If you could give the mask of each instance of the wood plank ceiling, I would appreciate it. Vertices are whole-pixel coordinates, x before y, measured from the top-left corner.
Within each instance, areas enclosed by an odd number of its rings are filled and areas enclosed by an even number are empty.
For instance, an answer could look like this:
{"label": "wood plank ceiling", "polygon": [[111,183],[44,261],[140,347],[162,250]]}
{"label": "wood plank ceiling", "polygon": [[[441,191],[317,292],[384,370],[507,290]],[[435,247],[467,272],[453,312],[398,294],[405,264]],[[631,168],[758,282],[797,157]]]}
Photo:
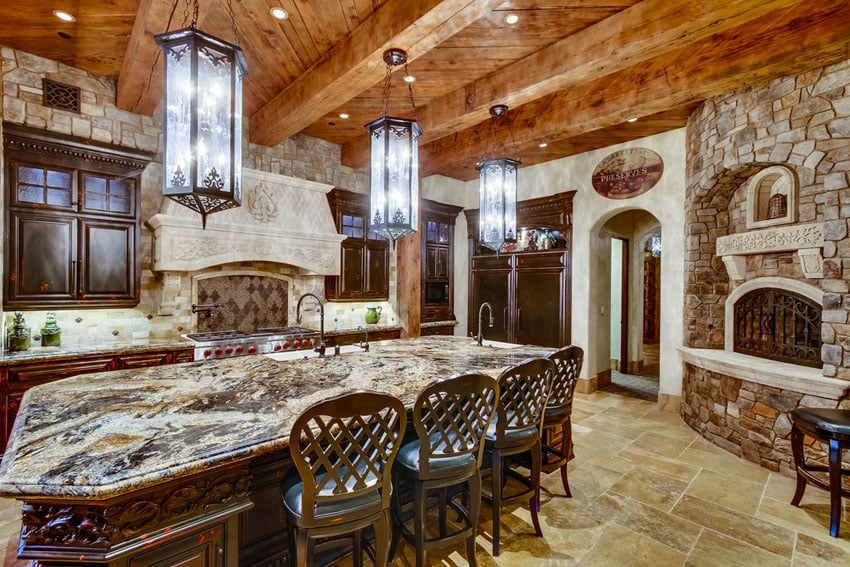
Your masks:
{"label": "wood plank ceiling", "polygon": [[[385,49],[398,46],[409,52],[417,116],[424,130],[420,148],[420,174],[441,174],[464,180],[475,178],[474,162],[493,153],[494,137],[501,151],[530,165],[681,127],[702,99],[850,58],[850,3],[843,0],[516,0],[231,0],[238,33],[232,30],[228,0],[201,0],[198,28],[241,46],[248,62],[244,104],[251,142],[273,145],[300,132],[341,145],[344,165],[365,167],[368,159],[368,139],[362,126],[380,115]],[[151,115],[162,99],[162,58],[152,35],[187,26],[192,8],[183,0],[34,0],[19,3],[0,20],[0,45],[19,49],[117,79],[117,105],[124,109]],[[389,114],[408,117],[413,113],[400,69],[395,72]],[[509,104],[509,120],[492,127],[487,110],[494,104]],[[65,9],[77,18],[66,24],[51,16],[54,9]],[[278,21],[269,14],[272,7],[283,7],[290,17]],[[520,17],[516,25],[505,22],[508,14]]]}

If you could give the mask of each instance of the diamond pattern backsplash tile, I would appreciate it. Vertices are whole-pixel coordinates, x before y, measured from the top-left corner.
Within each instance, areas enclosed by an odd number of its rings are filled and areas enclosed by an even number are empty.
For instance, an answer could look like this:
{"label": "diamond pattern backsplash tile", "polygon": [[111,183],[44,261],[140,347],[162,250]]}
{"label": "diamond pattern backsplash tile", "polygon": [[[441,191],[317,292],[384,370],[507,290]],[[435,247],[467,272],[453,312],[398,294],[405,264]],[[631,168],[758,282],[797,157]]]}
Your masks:
{"label": "diamond pattern backsplash tile", "polygon": [[206,312],[198,312],[198,332],[234,330],[250,333],[262,328],[287,326],[288,316],[288,281],[276,278],[251,275],[235,275],[202,279],[198,281],[198,304],[216,304],[220,306],[212,308],[208,316]]}

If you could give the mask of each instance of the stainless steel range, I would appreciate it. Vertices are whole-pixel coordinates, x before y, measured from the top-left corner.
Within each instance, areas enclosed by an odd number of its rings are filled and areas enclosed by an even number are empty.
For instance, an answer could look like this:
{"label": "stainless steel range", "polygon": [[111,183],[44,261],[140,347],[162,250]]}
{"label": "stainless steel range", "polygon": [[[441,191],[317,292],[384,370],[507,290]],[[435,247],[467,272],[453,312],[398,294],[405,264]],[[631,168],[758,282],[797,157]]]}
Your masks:
{"label": "stainless steel range", "polygon": [[318,345],[320,333],[316,330],[302,327],[280,327],[276,328],[259,329],[254,333],[249,334],[234,330],[187,334],[182,336],[195,343],[194,360],[218,359],[244,355],[261,354],[294,350],[310,349]]}

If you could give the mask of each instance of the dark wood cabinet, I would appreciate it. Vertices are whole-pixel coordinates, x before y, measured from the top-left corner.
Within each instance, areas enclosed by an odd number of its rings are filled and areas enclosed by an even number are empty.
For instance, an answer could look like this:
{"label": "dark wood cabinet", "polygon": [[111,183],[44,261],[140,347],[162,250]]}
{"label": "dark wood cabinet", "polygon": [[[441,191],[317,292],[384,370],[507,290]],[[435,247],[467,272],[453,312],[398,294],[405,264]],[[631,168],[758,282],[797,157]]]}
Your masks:
{"label": "dark wood cabinet", "polygon": [[4,450],[13,426],[23,394],[32,387],[79,375],[114,370],[157,366],[192,361],[194,356],[194,347],[184,347],[166,348],[142,352],[125,352],[102,354],[57,356],[46,360],[30,362],[10,363],[4,367],[0,367],[0,436],[0,451]]}
{"label": "dark wood cabinet", "polygon": [[[420,208],[421,224],[421,256],[422,260],[421,283],[422,287],[420,317],[420,322],[455,320],[453,295],[454,289],[453,271],[454,251],[454,230],[457,216],[462,211],[460,207],[422,199]],[[426,329],[420,330],[421,334],[430,334]]]}
{"label": "dark wood cabinet", "polygon": [[478,246],[478,210],[466,210],[472,256],[470,270],[468,325],[471,334],[478,334],[478,316],[481,305],[486,302],[492,306],[494,326],[488,327],[489,315],[485,310],[483,320],[483,333],[485,338],[493,340],[556,347],[564,346],[570,343],[571,306],[571,239],[572,199],[574,191],[548,197],[519,202],[517,208],[518,227],[543,227],[559,231],[563,247],[542,251],[489,253]]}
{"label": "dark wood cabinet", "polygon": [[[228,549],[226,538],[228,528],[235,529],[227,522],[220,522],[200,531],[183,536],[175,540],[151,550],[145,551],[128,558],[127,567],[224,567],[231,564],[235,565],[238,558],[238,549],[233,552]],[[229,550],[232,557],[227,557]]]}
{"label": "dark wood cabinet", "polygon": [[57,309],[79,307],[124,307],[138,305],[140,277],[140,224],[138,179],[151,155],[109,146],[93,146],[78,139],[24,128],[6,123],[4,129],[6,198],[5,219],[8,229],[5,234],[5,279],[4,308],[8,310]]}
{"label": "dark wood cabinet", "polygon": [[327,299],[340,301],[377,300],[387,300],[389,295],[389,250],[388,241],[379,238],[368,230],[368,195],[333,188],[328,194],[328,199],[338,232],[348,237],[341,243],[341,272],[339,276],[325,276],[325,295]]}

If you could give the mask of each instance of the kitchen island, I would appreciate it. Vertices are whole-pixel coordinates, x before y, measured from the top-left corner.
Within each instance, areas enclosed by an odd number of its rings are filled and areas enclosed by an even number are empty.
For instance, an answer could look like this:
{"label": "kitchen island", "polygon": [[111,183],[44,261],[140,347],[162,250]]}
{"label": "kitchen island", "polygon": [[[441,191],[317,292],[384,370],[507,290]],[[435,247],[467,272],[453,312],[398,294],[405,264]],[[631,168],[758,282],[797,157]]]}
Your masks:
{"label": "kitchen island", "polygon": [[278,486],[290,467],[287,448],[289,430],[296,417],[312,403],[348,391],[366,389],[391,393],[411,408],[419,391],[431,382],[459,372],[480,371],[494,375],[525,358],[547,354],[552,350],[535,347],[497,348],[476,346],[472,339],[456,337],[431,337],[372,343],[370,351],[325,358],[280,362],[257,356],[86,375],[31,389],[24,397],[0,471],[0,495],[23,500],[20,558],[37,559],[40,565],[168,565],[193,560],[199,565],[281,565],[287,549]]}

